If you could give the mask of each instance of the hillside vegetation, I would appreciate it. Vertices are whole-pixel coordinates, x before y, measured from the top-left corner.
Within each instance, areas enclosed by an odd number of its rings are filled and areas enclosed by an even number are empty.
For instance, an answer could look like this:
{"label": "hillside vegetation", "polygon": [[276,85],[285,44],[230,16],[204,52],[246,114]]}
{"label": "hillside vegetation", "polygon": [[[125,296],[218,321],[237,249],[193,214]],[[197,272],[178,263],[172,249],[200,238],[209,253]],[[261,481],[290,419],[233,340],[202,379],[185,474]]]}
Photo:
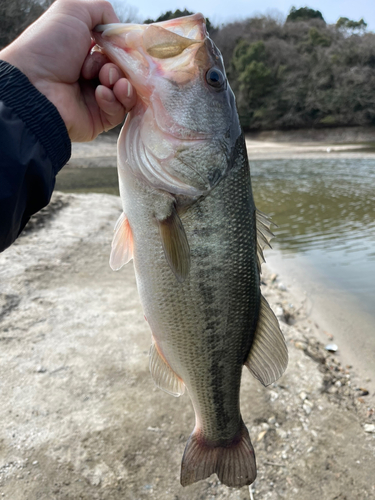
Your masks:
{"label": "hillside vegetation", "polygon": [[[344,126],[375,125],[375,33],[367,32],[365,20],[355,21],[341,17],[334,26],[327,24],[320,12],[306,7],[298,9],[293,7],[285,21],[268,16],[259,16],[213,28],[208,19],[207,25],[210,35],[222,52],[230,83],[236,95],[240,119],[245,130],[280,129]],[[47,7],[51,0],[40,3],[35,0],[15,0],[0,3],[0,48],[10,42]],[[167,11],[156,20],[146,19],[147,23],[192,14],[186,10]]]}
{"label": "hillside vegetation", "polygon": [[303,18],[289,15],[285,23],[264,16],[226,25],[212,33],[212,37],[222,52],[228,72],[228,77],[236,95],[241,121],[245,129],[297,128],[338,126],[375,125],[375,34],[365,31],[366,26],[363,20],[355,22],[341,17],[336,25],[329,25],[320,17]]}

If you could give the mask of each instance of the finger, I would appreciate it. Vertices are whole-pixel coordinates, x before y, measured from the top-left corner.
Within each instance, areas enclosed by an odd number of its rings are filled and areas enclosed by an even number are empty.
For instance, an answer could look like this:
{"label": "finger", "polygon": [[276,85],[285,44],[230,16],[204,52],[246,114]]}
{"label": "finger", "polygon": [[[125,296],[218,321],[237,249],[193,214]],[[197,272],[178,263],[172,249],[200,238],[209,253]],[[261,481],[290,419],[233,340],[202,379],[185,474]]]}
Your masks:
{"label": "finger", "polygon": [[83,0],[91,18],[91,22],[88,27],[92,30],[96,25],[101,24],[116,23],[120,22],[110,2],[103,0]]}
{"label": "finger", "polygon": [[90,80],[98,77],[101,70],[109,61],[106,55],[99,51],[91,51],[87,56],[82,66],[81,73],[82,77],[87,80]]}
{"label": "finger", "polygon": [[119,79],[123,77],[123,73],[121,71],[115,64],[111,63],[106,63],[108,64],[103,65],[99,73],[99,79],[102,85],[104,85],[107,87],[111,87],[115,85],[115,84]]}
{"label": "finger", "polygon": [[96,88],[95,97],[98,105],[102,112],[102,117],[103,121],[104,129],[107,130],[119,124],[123,121],[125,117],[126,111],[124,107],[116,98],[113,91],[104,86],[100,85]]}
{"label": "finger", "polygon": [[95,26],[99,24],[118,23],[120,22],[110,2],[105,0],[60,0],[53,3],[48,12],[60,12],[71,16],[80,20],[85,23],[89,30],[92,31]]}
{"label": "finger", "polygon": [[134,88],[128,80],[124,78],[120,78],[115,84],[113,88],[113,92],[116,98],[123,106],[128,113],[131,109],[135,106],[137,100],[137,96]]}

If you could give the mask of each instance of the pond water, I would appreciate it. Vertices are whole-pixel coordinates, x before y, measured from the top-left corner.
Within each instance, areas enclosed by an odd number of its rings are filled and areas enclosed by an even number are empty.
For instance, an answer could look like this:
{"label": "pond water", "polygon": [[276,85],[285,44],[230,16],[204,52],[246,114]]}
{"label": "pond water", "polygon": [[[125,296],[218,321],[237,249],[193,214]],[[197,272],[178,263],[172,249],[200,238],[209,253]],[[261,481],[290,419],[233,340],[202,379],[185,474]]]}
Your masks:
{"label": "pond water", "polygon": [[307,263],[328,280],[357,297],[369,312],[375,313],[375,159],[321,159],[297,160],[255,161],[251,163],[254,196],[258,207],[273,218],[278,227],[273,230],[277,237],[273,242],[273,247],[281,252],[284,258],[294,259],[298,263]]}

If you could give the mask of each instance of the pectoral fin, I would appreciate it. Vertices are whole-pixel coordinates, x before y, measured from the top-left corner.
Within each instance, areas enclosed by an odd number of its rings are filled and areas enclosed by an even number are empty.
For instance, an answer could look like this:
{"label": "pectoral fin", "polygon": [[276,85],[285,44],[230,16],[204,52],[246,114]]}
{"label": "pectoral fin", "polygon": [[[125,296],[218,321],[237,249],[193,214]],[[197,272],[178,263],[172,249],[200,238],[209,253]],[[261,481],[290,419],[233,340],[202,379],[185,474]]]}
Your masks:
{"label": "pectoral fin", "polygon": [[127,218],[123,212],[119,218],[115,226],[114,232],[114,236],[112,242],[112,248],[110,258],[110,267],[114,270],[118,270],[124,265],[130,261],[133,257],[133,238],[131,229]]}
{"label": "pectoral fin", "polygon": [[265,386],[267,386],[276,381],[284,372],[288,363],[288,353],[284,337],[280,329],[278,321],[265,298],[261,295],[261,302],[258,322],[252,346],[248,357],[245,364],[251,373]]}
{"label": "pectoral fin", "polygon": [[186,234],[182,223],[177,213],[176,209],[172,206],[172,213],[166,218],[162,220],[158,220],[159,229],[165,256],[170,267],[179,282],[181,283],[185,280],[189,273],[190,267],[190,249]]}
{"label": "pectoral fin", "polygon": [[150,349],[149,366],[151,374],[156,385],[161,389],[169,394],[177,397],[183,394],[185,390],[185,386],[181,379],[179,378],[164,359],[159,353],[154,342]]}

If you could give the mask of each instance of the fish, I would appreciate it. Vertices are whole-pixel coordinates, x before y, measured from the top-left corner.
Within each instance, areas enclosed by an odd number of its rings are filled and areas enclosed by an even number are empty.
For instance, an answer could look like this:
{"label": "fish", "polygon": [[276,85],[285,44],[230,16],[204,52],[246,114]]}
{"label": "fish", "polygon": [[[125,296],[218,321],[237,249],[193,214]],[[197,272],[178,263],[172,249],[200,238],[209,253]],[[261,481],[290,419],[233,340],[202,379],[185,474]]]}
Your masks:
{"label": "fish", "polygon": [[248,430],[241,416],[239,398],[243,365],[265,386],[277,380],[285,371],[288,360],[287,348],[278,321],[260,290],[260,276],[264,248],[268,246],[272,235],[270,218],[255,208],[245,141],[240,124],[233,93],[228,82],[221,53],[207,34],[204,16],[199,14],[147,25],[118,23],[98,26],[95,30],[96,43],[109,59],[120,67],[137,92],[137,103],[128,116],[118,139],[118,175],[123,211],[115,226],[110,259],[111,269],[118,270],[132,259],[140,298],[151,332],[149,367],[155,385],[177,398],[187,390],[195,412],[195,426],[187,442],[182,459],[180,483],[186,486],[216,474],[223,485],[239,488],[252,483],[256,477],[256,461]]}

